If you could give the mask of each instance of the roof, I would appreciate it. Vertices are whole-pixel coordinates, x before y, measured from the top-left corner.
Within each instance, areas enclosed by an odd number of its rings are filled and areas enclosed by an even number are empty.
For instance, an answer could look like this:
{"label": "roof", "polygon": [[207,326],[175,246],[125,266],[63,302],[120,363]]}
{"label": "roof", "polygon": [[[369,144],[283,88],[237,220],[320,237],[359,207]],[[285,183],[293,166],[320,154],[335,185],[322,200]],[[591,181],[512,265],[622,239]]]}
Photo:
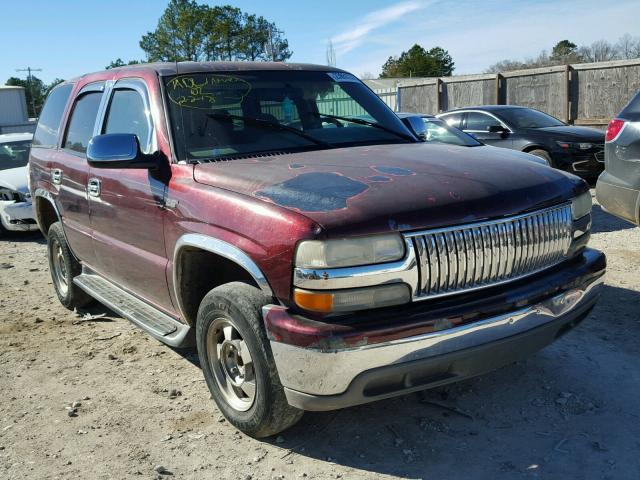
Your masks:
{"label": "roof", "polygon": [[7,134],[0,134],[0,144],[4,143],[20,141],[30,140],[34,137],[32,133],[11,133]]}
{"label": "roof", "polygon": [[410,112],[396,112],[396,115],[400,118],[405,118],[411,116],[419,116],[423,118],[437,118],[435,115],[429,114]]}
{"label": "roof", "polygon": [[[155,71],[161,76],[169,76],[178,74],[208,72],[258,71],[298,71],[302,70],[311,71],[325,71],[344,72],[344,70],[324,65],[320,65],[300,63],[270,62],[249,62],[240,61],[236,62],[162,62],[128,65],[111,69],[107,71]],[[69,80],[74,81],[86,75]]]}
{"label": "roof", "polygon": [[515,109],[528,108],[523,106],[515,105],[483,105],[481,106],[473,106],[463,107],[455,109],[449,110],[443,113],[449,113],[462,110],[482,110],[491,112],[492,111],[497,111],[511,109]]}
{"label": "roof", "polygon": [[15,89],[23,90],[26,88],[22,86],[4,85],[0,85],[0,89],[5,90],[17,90]]}

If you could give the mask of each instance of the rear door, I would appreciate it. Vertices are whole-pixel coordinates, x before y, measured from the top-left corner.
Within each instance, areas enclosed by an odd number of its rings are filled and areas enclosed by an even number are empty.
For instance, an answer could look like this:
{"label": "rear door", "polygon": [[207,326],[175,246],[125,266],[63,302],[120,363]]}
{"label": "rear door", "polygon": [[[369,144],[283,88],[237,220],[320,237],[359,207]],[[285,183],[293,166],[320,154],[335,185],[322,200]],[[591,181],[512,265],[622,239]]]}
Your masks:
{"label": "rear door", "polygon": [[86,150],[89,141],[94,134],[98,116],[103,98],[105,82],[97,82],[86,85],[78,92],[73,102],[61,145],[60,150],[53,156],[51,164],[51,177],[53,185],[58,189],[57,198],[58,207],[62,216],[65,233],[72,250],[79,259],[90,266],[95,265],[95,260],[89,216],[89,208],[87,192],[87,184],[89,167],[86,158]]}
{"label": "rear door", "polygon": [[[97,271],[113,282],[159,307],[170,310],[171,306],[165,272],[168,261],[164,243],[163,224],[166,211],[163,204],[167,179],[160,179],[158,173],[143,169],[101,169],[90,167],[88,182],[92,185],[89,198]],[[156,136],[147,87],[142,79],[129,78],[118,80],[109,91],[104,114],[99,133],[131,133],[137,135],[141,148],[145,154],[157,151]]]}
{"label": "rear door", "polygon": [[[511,133],[504,124],[495,117],[486,113],[477,111],[470,111],[466,113],[463,126],[463,131],[472,135],[483,143],[499,147],[509,148],[513,148],[513,141],[511,137]],[[505,128],[508,131],[502,132],[490,132],[489,129],[496,126]]]}

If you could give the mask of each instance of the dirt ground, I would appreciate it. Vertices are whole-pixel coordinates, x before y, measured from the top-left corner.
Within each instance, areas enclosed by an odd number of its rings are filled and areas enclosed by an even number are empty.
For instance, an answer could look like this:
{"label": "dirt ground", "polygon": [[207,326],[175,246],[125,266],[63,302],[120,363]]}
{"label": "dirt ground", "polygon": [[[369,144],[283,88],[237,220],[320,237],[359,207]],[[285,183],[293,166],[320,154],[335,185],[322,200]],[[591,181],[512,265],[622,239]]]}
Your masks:
{"label": "dirt ground", "polygon": [[260,441],[244,436],[224,421],[210,397],[193,351],[177,351],[163,345],[99,305],[90,313],[107,315],[90,321],[64,309],[55,297],[46,262],[44,240],[37,234],[16,234],[0,241],[0,461],[0,478],[19,479],[71,478],[78,479],[167,478],[193,479],[394,478],[466,479],[470,478],[615,479],[640,479],[640,230],[603,212],[595,205],[592,245],[606,252],[609,262],[605,293],[591,316],[578,328],[527,361],[448,387],[336,412],[307,414],[297,426],[276,438]]}

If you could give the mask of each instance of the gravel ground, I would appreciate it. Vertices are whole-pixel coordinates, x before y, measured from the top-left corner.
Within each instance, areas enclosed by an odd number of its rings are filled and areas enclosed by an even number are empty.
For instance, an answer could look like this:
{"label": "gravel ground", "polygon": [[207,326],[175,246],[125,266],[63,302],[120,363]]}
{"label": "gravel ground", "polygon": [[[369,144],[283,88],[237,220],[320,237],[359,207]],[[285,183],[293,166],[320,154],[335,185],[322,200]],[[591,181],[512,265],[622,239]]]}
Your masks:
{"label": "gravel ground", "polygon": [[264,479],[279,478],[448,478],[638,479],[640,470],[640,230],[604,213],[595,205],[592,246],[606,251],[609,262],[605,293],[591,316],[580,327],[528,360],[452,386],[336,412],[307,414],[297,426],[274,439],[259,441],[240,434],[221,417],[209,395],[193,351],[176,351],[156,341],[100,305],[89,312],[102,318],[87,319],[64,309],[55,298],[46,262],[44,241],[38,234],[14,235],[0,241],[0,376],[0,477],[13,479],[54,478],[194,478]]}

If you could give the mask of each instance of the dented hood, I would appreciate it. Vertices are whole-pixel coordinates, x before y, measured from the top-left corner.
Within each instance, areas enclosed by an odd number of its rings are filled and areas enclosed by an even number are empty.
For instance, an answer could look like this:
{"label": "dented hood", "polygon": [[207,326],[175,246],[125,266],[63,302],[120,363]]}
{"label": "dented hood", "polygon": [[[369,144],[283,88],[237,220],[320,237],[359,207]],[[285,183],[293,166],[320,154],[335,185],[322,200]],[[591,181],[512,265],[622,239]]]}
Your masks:
{"label": "dented hood", "polygon": [[562,202],[587,189],[586,183],[576,177],[524,159],[505,149],[418,144],[402,144],[345,148],[198,164],[193,171],[196,182],[234,191],[299,212],[317,222],[331,234],[359,234],[441,227],[517,214]]}
{"label": "dented hood", "polygon": [[3,170],[0,170],[0,187],[15,191],[22,193],[28,193],[28,170],[26,166],[25,167],[21,167]]}

